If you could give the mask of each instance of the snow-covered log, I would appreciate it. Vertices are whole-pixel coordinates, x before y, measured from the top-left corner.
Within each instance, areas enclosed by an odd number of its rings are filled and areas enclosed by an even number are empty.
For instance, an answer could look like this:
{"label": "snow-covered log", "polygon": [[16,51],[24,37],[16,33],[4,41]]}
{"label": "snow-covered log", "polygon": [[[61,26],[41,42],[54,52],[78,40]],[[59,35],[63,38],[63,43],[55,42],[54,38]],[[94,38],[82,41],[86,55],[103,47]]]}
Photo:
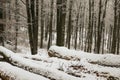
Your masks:
{"label": "snow-covered log", "polygon": [[80,51],[70,50],[64,47],[61,47],[53,46],[49,49],[48,53],[50,57],[55,57],[62,58],[68,60],[76,59],[79,60],[82,58],[85,58],[88,62],[96,64],[104,65],[105,66],[109,66],[120,67],[120,55],[106,54],[98,54],[88,53]]}
{"label": "snow-covered log", "polygon": [[[15,54],[9,50],[5,49],[7,48],[1,47],[0,46],[0,51],[3,56],[4,53],[4,56],[8,55],[8,57],[7,57],[10,63],[11,63],[17,66],[25,69],[26,70],[33,72],[37,74],[42,75],[48,78],[58,80],[73,80],[71,79],[80,80],[86,80],[90,78],[90,79],[93,80],[105,80],[100,78],[103,77],[103,78],[107,78],[111,77],[116,79],[114,80],[118,80],[118,77],[120,80],[120,70],[119,68],[105,67],[93,64],[88,63],[85,59],[81,59],[80,61],[75,61],[67,60],[56,58],[52,57],[54,58],[43,57],[42,59],[41,57],[32,55],[32,56],[27,55],[27,58],[29,58],[30,56],[30,59],[27,59],[24,58],[19,56],[20,55]],[[37,58],[37,60],[43,60],[41,61],[36,61],[36,59],[34,60],[29,60],[32,59],[32,57],[35,58]],[[77,77],[75,79],[75,77],[68,75],[69,74],[73,75]],[[77,78],[79,75],[80,77],[81,78]],[[63,70],[61,71],[58,70],[57,69]],[[91,74],[95,74],[94,76]],[[59,67],[62,66],[62,68]],[[57,67],[55,66],[58,65]],[[62,71],[63,71],[64,71],[63,73]],[[91,78],[89,77],[93,77]],[[62,65],[59,65],[60,64]],[[50,67],[52,68],[49,68]],[[65,73],[64,72],[67,72]],[[66,73],[68,73],[68,74],[67,74]]]}
{"label": "snow-covered log", "polygon": [[81,79],[67,74],[67,73],[60,71],[56,69],[53,69],[49,67],[43,66],[45,65],[39,65],[35,63],[33,63],[30,61],[17,55],[18,54],[15,54],[11,51],[1,46],[0,47],[0,54],[3,55],[8,62],[14,65],[22,68],[29,71],[43,76],[49,78],[53,80],[81,80]]}
{"label": "snow-covered log", "polygon": [[[36,63],[40,65],[43,65],[51,67],[51,68],[61,70],[65,72],[66,73],[73,75],[77,77],[80,77],[86,80],[87,80],[87,78],[92,77],[91,80],[103,80],[100,78],[107,78],[107,79],[111,78],[117,80],[119,77],[120,79],[120,70],[119,68],[107,67],[94,64],[88,63],[85,59],[81,59],[80,61],[75,60],[77,61],[71,60],[67,60],[55,57],[48,57],[50,58],[46,57],[42,57],[38,55],[21,55],[21,56],[26,58],[30,60],[32,61],[30,62]],[[85,75],[80,75],[83,74]],[[94,77],[93,75],[94,73]],[[89,74],[89,77],[88,76]]]}
{"label": "snow-covered log", "polygon": [[20,68],[13,66],[8,63],[4,62],[0,62],[0,75],[3,80],[50,80],[46,78],[36,74],[31,73]]}

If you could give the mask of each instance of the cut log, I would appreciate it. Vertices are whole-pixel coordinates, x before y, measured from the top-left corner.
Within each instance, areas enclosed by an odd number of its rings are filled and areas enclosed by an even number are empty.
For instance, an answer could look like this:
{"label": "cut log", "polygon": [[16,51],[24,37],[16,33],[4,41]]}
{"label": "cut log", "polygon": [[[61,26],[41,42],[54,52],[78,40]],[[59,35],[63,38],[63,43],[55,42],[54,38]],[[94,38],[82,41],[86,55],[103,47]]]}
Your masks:
{"label": "cut log", "polygon": [[4,62],[0,62],[0,77],[4,80],[50,80],[39,75],[31,73],[20,68],[13,66],[8,63]]}
{"label": "cut log", "polygon": [[[120,78],[120,69],[118,68],[107,67],[93,64],[87,62],[86,60],[82,59],[79,61],[68,60],[62,59],[55,57],[51,57],[49,58],[43,57],[32,55],[21,55],[24,57],[30,60],[32,61],[30,62],[36,63],[40,65],[45,65],[50,67],[53,68],[63,71],[68,74],[73,75],[77,77],[83,77],[83,75],[80,74],[84,74],[85,74],[89,75],[88,74],[93,77],[93,80],[94,80],[95,76],[96,78],[97,76],[98,80],[102,80],[98,78],[102,78],[101,77],[109,80],[110,77],[111,79],[111,77],[115,79],[116,80]],[[88,77],[85,77],[85,75],[84,76],[84,78],[86,78]],[[94,76],[91,75],[95,74],[94,75]]]}
{"label": "cut log", "polygon": [[[83,80],[83,78],[78,78],[78,74],[74,73],[77,72],[81,73],[81,69],[79,72],[80,66],[82,69],[81,65],[82,67],[83,65],[83,72],[85,68],[86,69],[85,73],[87,70],[88,74],[90,72],[96,72],[96,74],[99,74],[100,72],[100,76],[103,75],[109,77],[110,76],[114,77],[119,80],[120,78],[120,69],[115,68],[117,69],[105,67],[103,67],[96,65],[88,63],[85,59],[85,62],[84,59],[81,59],[79,64],[78,62],[78,65],[74,66],[76,65],[70,66],[69,64],[69,68],[67,68],[66,72],[68,73],[63,72],[53,68],[47,67],[43,64],[41,66],[41,62],[40,64],[36,63],[34,63],[28,59],[26,59],[22,57],[18,56],[20,55],[15,54],[11,51],[5,48],[0,46],[0,54],[4,55],[4,57],[7,57],[5,59],[9,60],[7,61],[14,65],[22,68],[29,71],[43,76],[48,78],[52,80]],[[78,70],[71,72],[71,68],[75,69],[73,70],[77,69],[78,69]],[[66,65],[68,61],[69,63],[69,60],[66,60],[65,63]],[[56,58],[56,60],[54,59],[52,59],[56,61],[60,60]],[[67,73],[72,74],[70,75],[69,76]],[[75,75],[73,76],[70,76],[72,75]],[[106,75],[109,74],[108,76]],[[75,78],[74,76],[76,76]],[[105,72],[105,75],[104,74]]]}
{"label": "cut log", "polygon": [[38,74],[53,80],[81,80],[81,79],[67,74],[67,73],[60,71],[56,69],[53,69],[49,67],[45,67],[44,65],[39,65],[35,63],[33,63],[30,61],[15,54],[11,51],[1,46],[0,47],[0,54],[4,56],[5,60],[6,60],[10,63],[14,65],[22,68],[28,71]]}
{"label": "cut log", "polygon": [[88,53],[80,51],[70,50],[64,47],[61,47],[53,46],[49,49],[48,53],[50,57],[56,57],[68,60],[74,60],[72,59],[81,60],[79,59],[84,58],[89,62],[95,64],[104,65],[105,66],[116,67],[120,67],[120,55],[106,54],[98,54]]}

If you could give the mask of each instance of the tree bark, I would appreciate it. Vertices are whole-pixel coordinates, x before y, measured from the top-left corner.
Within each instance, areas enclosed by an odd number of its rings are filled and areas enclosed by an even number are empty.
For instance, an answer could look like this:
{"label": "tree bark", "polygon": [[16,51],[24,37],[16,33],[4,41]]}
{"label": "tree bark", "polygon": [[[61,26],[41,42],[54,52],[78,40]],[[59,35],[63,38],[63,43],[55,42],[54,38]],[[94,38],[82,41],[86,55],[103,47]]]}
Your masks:
{"label": "tree bark", "polygon": [[64,46],[64,42],[65,32],[65,24],[66,10],[66,1],[68,0],[57,0],[57,29],[56,27],[57,31],[56,29],[57,33],[57,36],[56,45],[60,46]]}
{"label": "tree bark", "polygon": [[[27,14],[27,18],[28,28],[29,40],[31,51],[32,54],[34,54],[32,55],[37,54],[38,44],[38,25],[39,27],[38,22],[38,14],[39,10],[38,12],[39,4],[38,5],[39,1],[37,0],[36,1],[36,2],[34,0],[26,0],[26,6]],[[35,4],[35,2],[36,3],[36,7]]]}
{"label": "tree bark", "polygon": [[31,24],[32,20],[31,17],[30,4],[30,0],[26,0],[26,4],[27,16],[28,29],[29,41],[32,54],[33,52],[33,35],[31,34],[32,32],[32,24],[31,26],[32,22]]}
{"label": "tree bark", "polygon": [[53,21],[53,9],[54,1],[52,0],[51,3],[51,13],[50,18],[51,16],[50,20],[51,18],[50,22],[49,33],[49,35],[48,46],[48,50],[49,49],[52,43],[52,27],[53,23],[52,25]]}
{"label": "tree bark", "polygon": [[40,48],[43,48],[43,44],[44,34],[44,9],[43,11],[44,5],[43,7],[44,3],[44,0],[41,0],[41,35],[40,44]]}
{"label": "tree bark", "polygon": [[18,16],[19,12],[19,4],[18,0],[15,0],[15,4],[16,8],[15,17],[16,22],[15,27],[16,34],[15,39],[15,51],[17,51],[18,42],[18,38],[17,40],[18,36],[18,32],[19,24],[18,25],[19,19],[19,14]]}
{"label": "tree bark", "polygon": [[117,0],[115,0],[114,3],[114,25],[112,37],[112,44],[111,49],[111,53],[115,54],[116,52],[116,47],[117,37],[117,33],[116,35],[117,31]]}
{"label": "tree bark", "polygon": [[102,6],[102,0],[99,0],[99,8],[98,19],[97,32],[97,40],[95,48],[95,53],[99,53],[98,54],[100,53],[101,43],[101,34],[102,30],[101,23],[101,16],[102,10],[101,12]]}
{"label": "tree bark", "polygon": [[70,50],[71,42],[71,38],[72,34],[71,36],[72,32],[72,20],[71,22],[72,18],[72,4],[73,2],[74,1],[70,0],[69,9],[69,20],[67,30],[67,38],[66,42],[67,40],[67,45]]}

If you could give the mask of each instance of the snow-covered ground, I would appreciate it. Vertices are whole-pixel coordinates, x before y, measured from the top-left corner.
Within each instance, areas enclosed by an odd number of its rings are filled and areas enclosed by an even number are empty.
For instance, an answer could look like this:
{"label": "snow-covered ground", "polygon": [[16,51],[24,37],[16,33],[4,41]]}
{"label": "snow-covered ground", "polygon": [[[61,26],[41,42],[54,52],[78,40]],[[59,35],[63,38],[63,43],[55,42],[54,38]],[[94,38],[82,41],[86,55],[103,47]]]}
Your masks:
{"label": "snow-covered ground", "polygon": [[[8,55],[9,59],[9,60],[14,61],[11,63],[15,65],[13,66],[6,62],[0,62],[0,73],[2,73],[1,75],[7,76],[11,76],[12,79],[9,80],[115,80],[120,80],[120,68],[119,66],[117,67],[106,66],[100,65],[96,63],[90,63],[91,61],[95,62],[99,62],[101,65],[103,61],[104,64],[112,65],[116,65],[116,64],[120,65],[120,56],[116,55],[109,54],[105,55],[100,55],[91,53],[91,54],[80,51],[70,50],[64,47],[61,47],[53,46],[49,49],[58,53],[59,53],[58,56],[62,54],[61,58],[55,57],[49,57],[48,54],[47,50],[41,49],[38,50],[38,54],[36,55],[30,55],[30,53],[27,48],[20,48],[22,49],[20,53],[17,53],[15,54],[9,50],[0,46],[0,52],[4,52],[7,57]],[[69,60],[63,59],[67,57],[66,56],[69,58],[73,58]],[[114,58],[118,57],[117,58],[117,59]],[[78,58],[80,59],[75,59]],[[18,67],[15,67],[16,66]]]}

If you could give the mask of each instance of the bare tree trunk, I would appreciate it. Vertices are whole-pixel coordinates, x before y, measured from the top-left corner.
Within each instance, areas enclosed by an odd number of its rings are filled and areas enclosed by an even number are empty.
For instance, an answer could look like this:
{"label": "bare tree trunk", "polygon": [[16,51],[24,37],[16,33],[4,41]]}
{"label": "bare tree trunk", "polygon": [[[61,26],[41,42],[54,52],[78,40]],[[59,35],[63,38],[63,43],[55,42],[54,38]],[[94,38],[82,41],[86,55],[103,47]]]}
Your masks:
{"label": "bare tree trunk", "polygon": [[[92,38],[93,30],[92,19],[93,15],[92,17],[93,14],[91,13],[95,11],[92,11],[92,4],[91,0],[89,0],[89,23],[87,35],[87,47],[85,51],[90,52],[91,52],[92,48]],[[94,3],[93,6],[94,8]]]}
{"label": "bare tree trunk", "polygon": [[102,46],[101,51],[102,49],[102,54],[104,54],[104,47],[105,39],[104,41],[105,29],[105,22],[106,12],[107,4],[108,0],[106,0],[105,3],[104,7],[105,6],[103,13],[102,22],[101,20],[102,33],[101,32],[102,38]]}
{"label": "bare tree trunk", "polygon": [[98,23],[97,27],[98,25],[97,30],[97,40],[95,48],[95,53],[99,53],[98,54],[100,53],[101,41],[101,29],[102,31],[101,22],[101,16],[102,10],[101,12],[102,4],[102,0],[99,0],[99,8],[98,19]]}
{"label": "bare tree trunk", "polygon": [[48,46],[48,50],[50,46],[51,46],[52,42],[52,27],[53,23],[52,25],[53,19],[53,9],[54,1],[52,0],[51,3],[51,13],[50,18],[51,16],[50,20],[51,18],[50,22],[49,35]]}
{"label": "bare tree trunk", "polygon": [[[119,10],[118,8],[119,11],[118,15],[119,13],[118,18],[118,24],[117,29],[118,27],[117,32],[116,36],[117,35],[120,35],[120,3],[118,4],[119,8],[118,6]],[[120,50],[120,36],[118,36],[117,39],[117,54],[119,54]]]}
{"label": "bare tree trunk", "polygon": [[29,41],[32,54],[33,52],[33,35],[31,34],[32,32],[32,28],[31,21],[32,23],[31,17],[30,4],[30,0],[26,0],[26,5],[27,13],[27,17],[28,29]]}
{"label": "bare tree trunk", "polygon": [[107,45],[108,53],[110,53],[111,49],[112,36],[112,27],[114,26],[110,25],[110,28],[108,32],[108,41]]}
{"label": "bare tree trunk", "polygon": [[80,14],[81,6],[81,1],[78,8],[77,16],[76,17],[76,21],[75,34],[74,47],[76,50],[77,48],[77,44],[78,42],[77,43],[78,37],[78,33],[79,29],[78,31],[79,27],[79,20],[80,16],[79,18]]}
{"label": "bare tree trunk", "polygon": [[37,53],[38,45],[38,36],[39,24],[39,0],[36,0],[36,10],[35,14],[36,12],[35,19],[35,33],[34,34],[35,38],[34,36],[35,44],[34,42],[35,46],[35,51],[36,49],[35,53]]}
{"label": "bare tree trunk", "polygon": [[43,10],[44,0],[41,0],[41,37],[40,44],[40,48],[43,48],[43,44],[44,34],[44,15]]}
{"label": "bare tree trunk", "polygon": [[4,34],[3,36],[4,32],[4,25],[2,24],[0,24],[0,45],[1,43],[3,47],[4,45]]}
{"label": "bare tree trunk", "polygon": [[[26,0],[26,5],[27,13],[27,17],[28,27],[29,39],[30,43],[31,51],[33,55],[36,54],[37,54],[37,51],[38,47],[37,49],[38,41],[38,9],[39,5],[37,4],[40,3],[36,0],[36,2],[32,0]],[[35,5],[36,3],[36,7]]]}
{"label": "bare tree trunk", "polygon": [[32,44],[33,48],[32,54],[37,54],[37,50],[36,45],[37,44],[36,41],[36,36],[35,38],[36,34],[36,31],[37,33],[36,28],[36,21],[35,8],[35,1],[33,0],[31,0],[31,9],[30,7],[31,11],[32,24],[32,33],[31,33],[33,36],[33,40],[32,38],[33,42],[33,46]]}
{"label": "bare tree trunk", "polygon": [[114,53],[115,55],[116,51],[116,47],[117,35],[116,36],[117,28],[117,0],[115,0],[114,3],[114,25],[112,38],[112,48],[111,46],[112,50],[111,48],[111,53]]}
{"label": "bare tree trunk", "polygon": [[72,21],[71,20],[72,16],[71,12],[72,14],[72,5],[73,1],[71,0],[70,0],[69,9],[69,19],[68,26],[67,31],[68,29],[67,34],[67,36],[68,40],[67,38],[68,47],[70,50],[71,42],[71,37],[72,29],[71,31],[72,27]]}
{"label": "bare tree trunk", "polygon": [[16,8],[15,17],[16,22],[15,27],[16,31],[15,29],[16,33],[15,40],[15,51],[17,51],[18,41],[17,37],[18,39],[18,33],[19,23],[18,25],[19,19],[19,15],[18,17],[19,11],[19,4],[18,0],[15,0],[15,4]]}
{"label": "bare tree trunk", "polygon": [[65,25],[66,11],[66,1],[68,0],[57,0],[57,29],[56,27],[57,31],[56,29],[57,33],[57,36],[56,45],[60,46],[64,46],[64,42],[65,32]]}
{"label": "bare tree trunk", "polygon": [[[4,46],[4,38],[3,33],[4,35],[5,24],[1,23],[0,24],[0,45]],[[6,19],[4,17],[4,8],[0,8],[0,20]]]}

